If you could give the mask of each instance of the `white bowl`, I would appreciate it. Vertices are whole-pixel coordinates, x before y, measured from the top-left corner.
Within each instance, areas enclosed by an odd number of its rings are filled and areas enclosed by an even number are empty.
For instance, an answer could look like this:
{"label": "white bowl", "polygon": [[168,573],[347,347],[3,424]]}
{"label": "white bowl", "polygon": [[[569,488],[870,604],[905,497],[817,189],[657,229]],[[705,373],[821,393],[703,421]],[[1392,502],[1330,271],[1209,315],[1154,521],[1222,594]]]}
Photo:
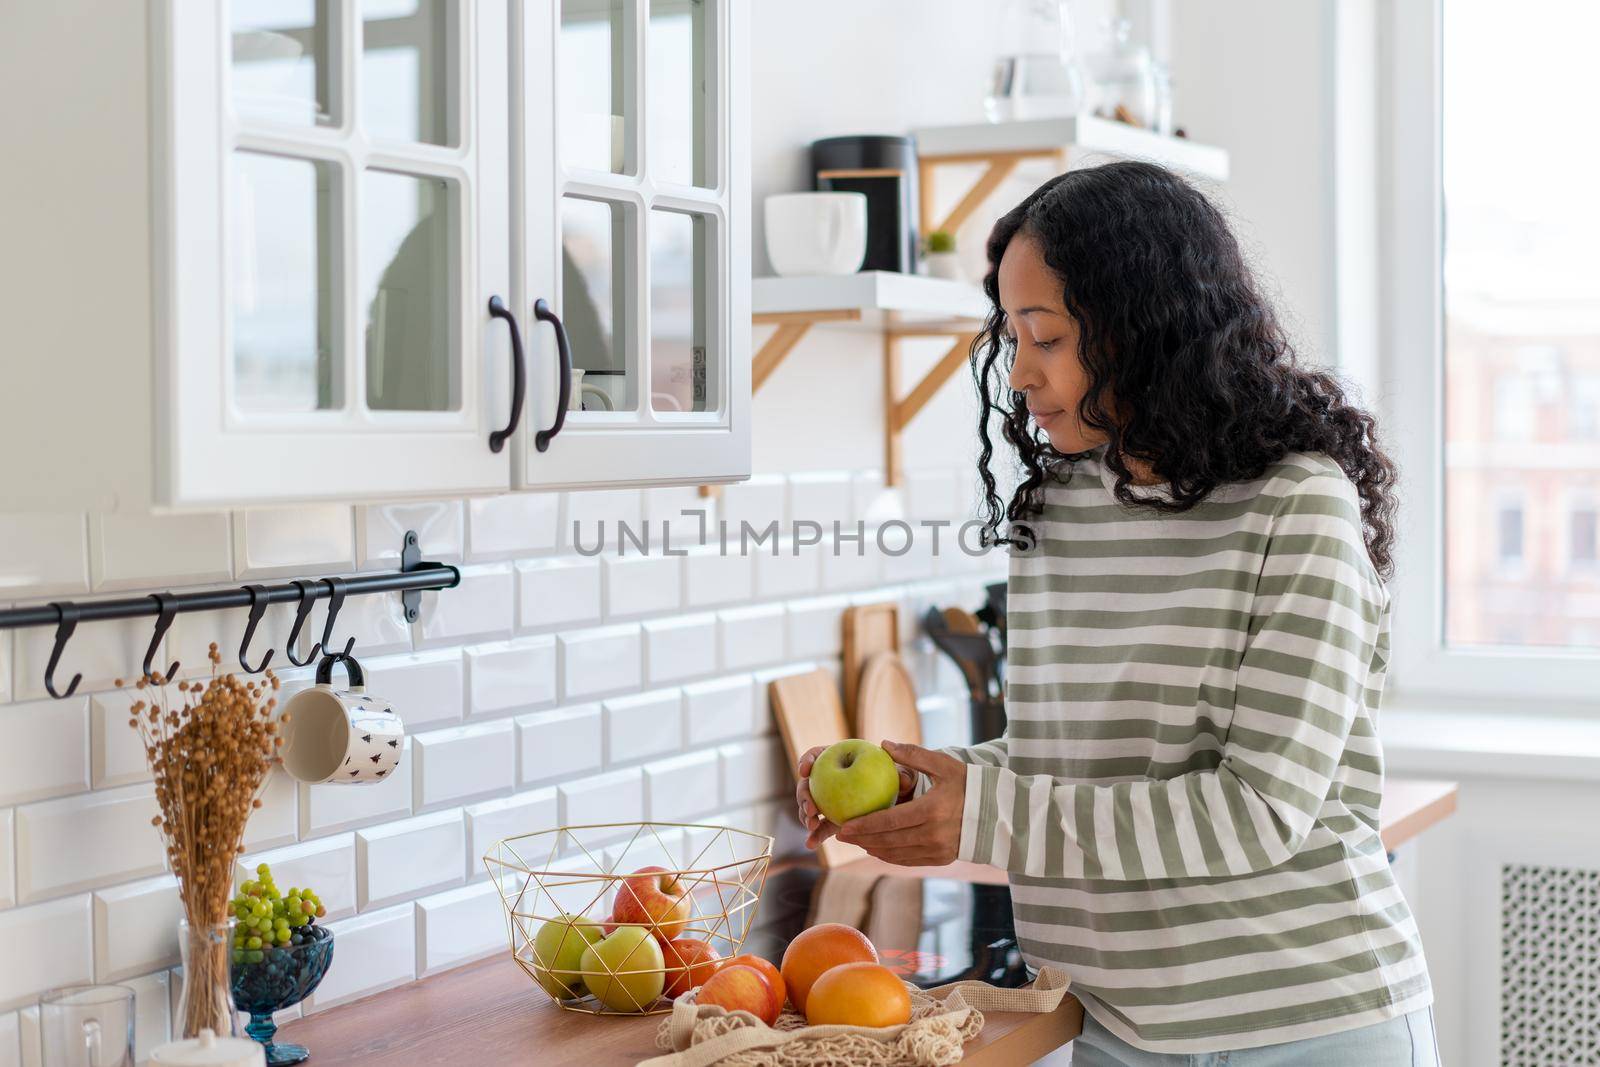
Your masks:
{"label": "white bowl", "polygon": [[858,271],[865,258],[867,242],[867,199],[865,194],[854,192],[804,192],[769,196],[764,202],[767,250],[774,270],[781,276],[824,275],[846,275]]}

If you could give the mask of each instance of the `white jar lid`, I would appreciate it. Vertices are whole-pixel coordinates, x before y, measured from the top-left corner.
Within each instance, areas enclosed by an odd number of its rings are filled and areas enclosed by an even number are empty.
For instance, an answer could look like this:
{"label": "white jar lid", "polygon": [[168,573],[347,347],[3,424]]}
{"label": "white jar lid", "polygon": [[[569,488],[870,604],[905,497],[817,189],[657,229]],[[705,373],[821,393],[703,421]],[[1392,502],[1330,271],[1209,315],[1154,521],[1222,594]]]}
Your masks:
{"label": "white jar lid", "polygon": [[263,1046],[252,1040],[230,1037],[218,1037],[209,1029],[203,1029],[197,1038],[168,1043],[151,1051],[150,1063],[159,1067],[266,1067]]}

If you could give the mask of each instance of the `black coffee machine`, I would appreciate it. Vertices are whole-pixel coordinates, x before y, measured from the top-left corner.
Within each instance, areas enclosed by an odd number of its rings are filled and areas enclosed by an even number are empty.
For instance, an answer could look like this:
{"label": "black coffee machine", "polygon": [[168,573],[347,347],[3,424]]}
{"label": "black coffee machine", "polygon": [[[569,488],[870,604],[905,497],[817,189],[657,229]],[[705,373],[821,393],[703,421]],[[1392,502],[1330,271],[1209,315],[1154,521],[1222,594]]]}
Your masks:
{"label": "black coffee machine", "polygon": [[861,271],[877,270],[916,274],[919,238],[917,230],[919,203],[918,172],[915,143],[911,137],[881,135],[833,137],[816,141],[811,146],[812,165],[816,190],[859,192],[867,195],[868,231],[867,250]]}

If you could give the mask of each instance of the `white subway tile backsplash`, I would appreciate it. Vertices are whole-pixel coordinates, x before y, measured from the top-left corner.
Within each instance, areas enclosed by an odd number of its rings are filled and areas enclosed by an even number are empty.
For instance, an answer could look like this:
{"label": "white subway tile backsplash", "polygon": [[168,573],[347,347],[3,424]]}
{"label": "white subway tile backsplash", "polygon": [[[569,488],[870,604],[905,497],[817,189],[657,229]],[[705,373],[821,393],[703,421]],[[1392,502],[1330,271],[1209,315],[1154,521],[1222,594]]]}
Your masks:
{"label": "white subway tile backsplash", "polygon": [[457,965],[508,950],[507,924],[500,895],[493,883],[483,882],[417,900],[418,976],[424,977]]}
{"label": "white subway tile backsplash", "polygon": [[652,552],[669,547],[675,550],[705,543],[706,539],[713,539],[717,507],[715,498],[700,496],[698,486],[675,486],[644,490],[645,519],[650,529]]}
{"label": "white subway tile backsplash", "polygon": [[683,822],[720,806],[718,752],[708,750],[646,764],[644,768],[644,787],[645,817],[651,821],[666,822]]}
{"label": "white subway tile backsplash", "polygon": [[[558,805],[556,789],[552,786],[469,806],[466,810],[468,845],[466,860],[466,874],[469,881],[489,876],[483,858],[500,840],[555,829],[558,825]],[[530,862],[538,862],[532,849],[522,854]],[[552,842],[541,839],[547,852]]]}
{"label": "white subway tile backsplash", "polygon": [[601,708],[597,703],[539,712],[519,717],[515,720],[520,758],[519,780],[524,786],[569,777],[600,768],[603,760],[603,721]]}
{"label": "white subway tile backsplash", "polygon": [[356,832],[356,845],[359,907],[363,911],[459,884],[464,880],[465,828],[462,809],[452,809]]}
{"label": "white subway tile backsplash", "polygon": [[785,611],[782,604],[724,610],[718,613],[722,669],[737,670],[773,662],[785,657]]}
{"label": "white subway tile backsplash", "polygon": [[126,688],[96,695],[90,698],[90,723],[91,779],[94,786],[100,788],[146,781],[151,777],[146,761],[145,751],[138,731],[129,726],[130,706],[138,691]]}
{"label": "white subway tile backsplash", "polygon": [[300,837],[304,839],[346,830],[410,814],[412,805],[415,758],[414,738],[407,737],[399,764],[389,777],[376,783],[357,785],[334,784],[298,785]]}
{"label": "white subway tile backsplash", "polygon": [[82,513],[23,513],[0,515],[0,586],[9,598],[87,592],[90,586],[86,516]]}
{"label": "white subway tile backsplash", "polygon": [[[361,661],[368,691],[388,699],[409,733],[428,727],[459,722],[463,719],[465,704],[465,684],[462,654],[459,649],[450,648],[411,654],[397,655]],[[336,673],[336,685],[341,682]]]}
{"label": "white subway tile backsplash", "polygon": [[643,624],[647,683],[659,684],[711,673],[716,669],[718,646],[715,614],[707,613],[648,621]]}
{"label": "white subway tile backsplash", "polygon": [[132,989],[135,995],[135,1061],[142,1066],[148,1063],[151,1051],[172,1039],[171,1022],[171,972],[163,972],[125,980],[120,983]]}
{"label": "white subway tile backsplash", "polygon": [[161,583],[186,584],[229,580],[232,574],[230,521],[227,513],[204,513],[161,515],[113,512],[91,513],[89,532],[91,574],[94,588],[102,590],[140,588]]}
{"label": "white subway tile backsplash", "polygon": [[177,966],[180,962],[178,923],[184,917],[176,879],[170,875],[163,876],[99,891],[93,895],[95,980],[102,983],[117,982],[157,970]]}
{"label": "white subway tile backsplash", "polygon": [[788,636],[788,651],[791,656],[826,658],[840,655],[842,642],[842,613],[849,604],[848,597],[834,596],[790,602],[787,606]]}
{"label": "white subway tile backsplash", "polygon": [[642,534],[644,509],[642,492],[636,489],[568,492],[563,532],[568,544],[590,551],[599,543],[615,546],[619,543],[620,529],[624,525]]}
{"label": "white subway tile backsplash", "polygon": [[[341,652],[351,636],[357,639],[354,653],[358,658],[408,650],[412,647],[412,629],[405,619],[399,594],[347,597],[336,618],[331,638],[326,644]],[[316,602],[304,628],[306,643],[322,642],[331,600],[324,598]],[[424,602],[433,594],[424,592]],[[288,608],[292,618],[293,606],[288,604]],[[285,657],[281,651],[277,656],[281,660]]]}
{"label": "white subway tile backsplash", "polygon": [[694,608],[746,602],[752,597],[754,586],[754,557],[740,552],[737,535],[731,537],[726,552],[718,542],[691,549],[684,558],[685,572],[685,607]]}
{"label": "white subway tile backsplash", "polygon": [[0,945],[5,946],[6,966],[0,968],[0,1011],[18,1008],[34,1002],[40,992],[59,986],[93,982],[92,923],[90,896],[84,894],[32,906],[0,912]]}
{"label": "white subway tile backsplash", "polygon": [[561,512],[564,496],[559,493],[520,492],[468,500],[468,559],[478,562],[556,551],[562,544]]}
{"label": "white subway tile backsplash", "polygon": [[413,737],[412,752],[415,758],[414,804],[418,810],[508,790],[514,785],[516,751],[513,741],[513,723],[509,720],[495,721],[434,731]]}
{"label": "white subway tile backsplash", "polygon": [[[816,669],[818,665],[815,661],[791,663],[757,672],[754,676],[754,733],[760,735],[770,734],[776,731],[776,720],[771,709],[770,696],[770,686],[773,681],[783,677]],[[838,660],[828,660],[823,664],[831,667],[837,677],[838,671]]]}
{"label": "white subway tile backsplash", "polygon": [[23,1067],[18,1013],[14,1011],[0,1014],[0,1067]]}
{"label": "white subway tile backsplash", "polygon": [[313,505],[305,506],[241,510],[234,513],[233,521],[235,575],[240,578],[265,577],[301,577],[350,570],[355,562],[352,509],[345,505]]}
{"label": "white subway tile backsplash", "polygon": [[0,810],[0,909],[10,908],[16,903],[14,877],[14,812],[10,809]]}
{"label": "white subway tile backsplash", "polygon": [[242,842],[247,849],[269,848],[294,842],[297,836],[298,784],[279,766],[270,772],[259,795],[263,807],[253,811],[246,826]]}
{"label": "white subway tile backsplash", "polygon": [[675,556],[651,555],[604,556],[601,561],[604,580],[606,614],[609,619],[658,613],[679,607],[682,594],[682,559]]}
{"label": "white subway tile backsplash", "polygon": [[599,619],[601,611],[601,565],[598,559],[560,559],[520,561],[515,565],[518,584],[519,627],[523,629],[543,629],[556,626],[588,623]]}
{"label": "white subway tile backsplash", "polygon": [[728,744],[719,747],[723,797],[724,803],[731,805],[749,804],[778,796],[795,787],[780,740],[769,737]]}
{"label": "white subway tile backsplash", "polygon": [[0,806],[37,800],[84,790],[89,786],[88,698],[79,696],[65,700],[50,700],[0,707]]}
{"label": "white subway tile backsplash", "polygon": [[721,499],[721,515],[728,521],[731,537],[736,540],[742,523],[747,523],[759,531],[775,521],[781,525],[785,520],[785,498],[787,494],[786,479],[780,475],[760,475],[743,482],[724,486]]}
{"label": "white subway tile backsplash", "polygon": [[684,686],[685,740],[690,747],[751,735],[754,725],[754,700],[751,675],[739,675]]}
{"label": "white subway tile backsplash", "polygon": [[640,768],[634,767],[563,784],[558,787],[561,825],[568,826],[620,823],[643,821],[643,774]]}
{"label": "white subway tile backsplash", "polygon": [[669,689],[608,700],[604,702],[606,765],[624,764],[678,750],[681,746],[682,698],[679,689]]}
{"label": "white subway tile backsplash", "polygon": [[[64,650],[55,673],[57,689],[64,692],[76,674],[82,674],[78,692],[84,694],[98,690],[111,689],[117,678],[131,679],[135,677],[151,636],[151,619],[140,618],[80,624]],[[55,626],[15,630],[14,699],[19,701],[48,698],[42,679],[54,644]]]}
{"label": "white subway tile backsplash", "polygon": [[357,889],[354,834],[346,833],[340,835],[245,855],[235,864],[235,884],[255,878],[258,865],[264,862],[270,866],[275,883],[282,888],[309,887],[315,890],[327,913],[323,918],[329,922],[352,914],[356,911]]}
{"label": "white subway tile backsplash", "polygon": [[882,580],[882,557],[877,548],[874,531],[865,529],[859,541],[851,539],[856,531],[853,526],[841,529],[844,536],[820,548],[822,584],[828,590],[856,589],[876,584]]}
{"label": "white subway tile backsplash", "polygon": [[398,569],[407,531],[417,532],[422,559],[444,563],[458,563],[465,557],[465,502],[460,500],[396,503],[358,507],[355,512],[358,566],[363,569]]}
{"label": "white subway tile backsplash", "polygon": [[515,621],[515,586],[513,566],[509,563],[462,566],[460,584],[453,589],[441,591],[425,591],[422,596],[420,625],[418,629],[418,647],[428,647],[509,636]]}
{"label": "white subway tile backsplash", "polygon": [[465,650],[470,698],[468,706],[470,716],[494,715],[540,707],[554,702],[557,696],[557,660],[554,636],[524,638],[472,647]]}
{"label": "white subway tile backsplash", "polygon": [[564,697],[582,699],[608,693],[637,688],[640,683],[642,652],[641,629],[637,624],[608,627],[559,635],[558,640],[561,651]]}
{"label": "white subway tile backsplash", "polygon": [[916,470],[906,472],[905,489],[906,510],[908,515],[918,520],[929,519],[954,519],[962,513],[958,508],[958,478],[956,469],[947,467]]}
{"label": "white subway tile backsplash", "polygon": [[22,806],[16,809],[17,888],[19,901],[27,903],[160,872],[166,851],[151,820],[158,812],[152,785],[143,784]]}
{"label": "white subway tile backsplash", "polygon": [[820,524],[825,531],[831,531],[833,522],[848,523],[854,518],[854,496],[851,476],[848,471],[830,471],[791,474],[788,479],[788,513],[791,524],[806,521]]}
{"label": "white subway tile backsplash", "polygon": [[[881,528],[878,546],[883,556],[883,577],[886,582],[895,583],[916,581],[933,577],[935,570],[935,558],[933,552],[933,530],[909,523],[909,528],[892,525]],[[945,528],[940,531],[940,551],[954,549],[952,528]]]}
{"label": "white subway tile backsplash", "polygon": [[412,981],[416,976],[416,929],[414,904],[406,903],[330,924],[338,949],[325,977],[315,992],[302,1003],[307,1015]]}
{"label": "white subway tile backsplash", "polygon": [[[221,660],[217,670],[238,671],[238,654],[249,615],[248,608],[180,614],[174,620],[165,642],[165,652],[154,669],[165,671],[173,660],[181,663],[179,678],[209,678],[214,671],[209,656],[210,644],[216,643]],[[274,650],[270,667],[289,666],[283,649],[292,625],[294,610],[291,604],[275,604],[268,607],[259,623],[248,652],[251,664],[259,667],[266,651]],[[341,630],[353,620],[358,611],[340,615]],[[347,601],[347,607],[358,607],[358,601]],[[138,675],[137,668],[128,675]]]}
{"label": "white subway tile backsplash", "polygon": [[820,581],[820,555],[815,544],[807,545],[794,538],[786,538],[776,543],[752,550],[755,562],[755,591],[757,596],[764,599],[805,595],[817,591]]}

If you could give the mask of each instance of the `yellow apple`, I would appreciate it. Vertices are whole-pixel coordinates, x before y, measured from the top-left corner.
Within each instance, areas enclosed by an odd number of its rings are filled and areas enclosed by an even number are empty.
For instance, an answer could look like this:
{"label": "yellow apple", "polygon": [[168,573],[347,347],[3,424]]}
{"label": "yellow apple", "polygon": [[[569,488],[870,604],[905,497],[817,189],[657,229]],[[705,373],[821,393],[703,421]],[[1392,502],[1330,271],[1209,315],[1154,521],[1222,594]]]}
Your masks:
{"label": "yellow apple", "polygon": [[605,936],[599,924],[579,917],[564,913],[540,926],[533,943],[535,977],[547,992],[558,999],[569,999],[582,996],[585,991],[582,977],[579,973],[584,950]]}
{"label": "yellow apple", "polygon": [[659,943],[645,926],[621,926],[613,933],[585,949],[581,961],[587,987],[606,1008],[620,1012],[642,1012],[661,996],[665,983],[665,962]]}

